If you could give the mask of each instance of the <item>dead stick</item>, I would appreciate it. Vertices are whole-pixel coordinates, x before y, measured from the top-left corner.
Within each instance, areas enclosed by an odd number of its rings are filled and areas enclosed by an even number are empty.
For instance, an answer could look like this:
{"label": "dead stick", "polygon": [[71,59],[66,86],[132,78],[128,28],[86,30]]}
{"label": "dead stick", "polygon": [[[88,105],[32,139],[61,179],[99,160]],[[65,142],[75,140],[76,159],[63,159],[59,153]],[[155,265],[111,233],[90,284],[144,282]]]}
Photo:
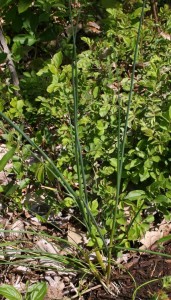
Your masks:
{"label": "dead stick", "polygon": [[3,52],[7,54],[7,63],[9,70],[11,74],[11,77],[13,85],[19,88],[19,81],[15,66],[13,61],[11,57],[11,53],[9,49],[6,41],[3,34],[3,32],[0,28],[0,46]]}
{"label": "dead stick", "polygon": [[156,24],[156,29],[159,35],[163,37],[164,39],[171,40],[171,35],[162,31],[162,30],[159,26],[158,11],[157,4],[157,0],[150,0],[151,7],[152,13],[154,20],[155,26]]}
{"label": "dead stick", "polygon": [[152,0],[150,1],[151,3],[151,8],[155,24],[157,25],[157,31],[160,33],[161,30],[160,29],[158,26],[159,22],[158,17],[158,13],[157,4],[156,0]]}

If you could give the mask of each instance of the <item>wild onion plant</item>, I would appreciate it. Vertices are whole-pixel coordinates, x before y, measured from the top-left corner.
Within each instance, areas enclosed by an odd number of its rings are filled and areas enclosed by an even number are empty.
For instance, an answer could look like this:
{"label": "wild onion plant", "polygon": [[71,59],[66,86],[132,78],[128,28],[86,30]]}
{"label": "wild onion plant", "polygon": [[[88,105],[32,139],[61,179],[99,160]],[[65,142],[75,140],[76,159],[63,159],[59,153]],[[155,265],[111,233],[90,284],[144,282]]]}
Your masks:
{"label": "wild onion plant", "polygon": [[[79,20],[81,9],[77,16],[77,21],[73,21],[71,1],[69,1],[70,17],[72,29],[73,45],[72,77],[73,99],[73,108],[74,114],[73,118],[75,158],[76,162],[78,182],[80,184],[78,194],[67,181],[63,175],[58,169],[55,164],[45,152],[17,125],[4,114],[5,113],[0,112],[0,116],[13,128],[22,136],[24,140],[28,142],[37,152],[36,158],[40,161],[42,161],[42,157],[48,163],[47,168],[61,184],[65,190],[78,206],[82,220],[82,222],[86,228],[88,237],[93,241],[94,250],[100,269],[91,261],[87,255],[86,251],[82,250],[85,260],[94,276],[101,281],[104,280],[106,285],[110,285],[112,258],[113,251],[118,251],[125,248],[120,246],[116,240],[117,232],[117,227],[116,223],[118,214],[118,207],[120,199],[121,182],[122,178],[124,157],[127,134],[128,121],[131,105],[132,97],[134,86],[135,68],[138,54],[138,50],[143,19],[146,1],[144,0],[139,21],[139,26],[138,30],[134,55],[129,96],[127,106],[127,110],[125,118],[125,125],[123,133],[121,133],[121,103],[119,94],[118,96],[118,125],[117,148],[117,176],[116,199],[113,199],[112,225],[110,235],[110,241],[108,245],[105,235],[102,232],[100,225],[92,214],[89,201],[85,171],[80,138],[79,137],[78,112],[79,100],[78,92],[79,84],[78,80],[77,59],[76,38],[77,40],[77,24]],[[15,148],[8,152],[4,160],[4,164],[14,154]],[[137,216],[135,216],[128,227],[127,231],[122,239],[126,236]],[[146,251],[150,254],[155,252]],[[136,250],[134,249],[126,248],[129,250]],[[104,255],[106,259],[104,262]]]}

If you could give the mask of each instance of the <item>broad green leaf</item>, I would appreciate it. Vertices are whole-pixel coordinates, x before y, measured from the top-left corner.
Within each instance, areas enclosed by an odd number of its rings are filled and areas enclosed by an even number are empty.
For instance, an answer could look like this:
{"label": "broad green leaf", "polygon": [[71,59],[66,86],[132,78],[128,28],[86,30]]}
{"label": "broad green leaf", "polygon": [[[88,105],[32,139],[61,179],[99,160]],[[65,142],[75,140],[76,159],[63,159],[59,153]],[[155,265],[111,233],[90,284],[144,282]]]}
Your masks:
{"label": "broad green leaf", "polygon": [[47,286],[45,282],[41,282],[36,284],[35,284],[29,287],[28,290],[28,294],[30,294],[30,298],[28,299],[35,300],[43,300],[47,292]]}
{"label": "broad green leaf", "polygon": [[111,227],[110,228],[111,230],[112,227],[112,221],[114,221],[110,218],[109,217],[106,221],[106,225]]}
{"label": "broad green leaf", "polygon": [[22,109],[24,105],[24,101],[22,100],[18,100],[17,103],[17,109],[20,111],[22,111]]}
{"label": "broad green leaf", "polygon": [[57,69],[59,68],[62,62],[63,58],[62,52],[60,51],[54,55],[51,61]]}
{"label": "broad green leaf", "polygon": [[54,92],[56,87],[56,84],[52,83],[54,84],[50,84],[47,88],[47,92],[50,93]]}
{"label": "broad green leaf", "polygon": [[15,152],[16,148],[17,147],[12,147],[2,158],[0,161],[0,171],[2,171],[6,165],[13,156]]}
{"label": "broad green leaf", "polygon": [[24,178],[26,179],[21,180],[19,184],[20,188],[20,189],[24,189],[24,188],[28,187],[29,182],[30,184],[30,179],[28,178]]}
{"label": "broad green leaf", "polygon": [[17,43],[23,44],[25,43],[29,46],[31,46],[37,41],[35,36],[30,34],[19,34],[17,35],[13,38],[14,43],[15,42],[19,42]]}
{"label": "broad green leaf", "polygon": [[48,66],[49,70],[52,74],[57,75],[57,70],[56,66],[52,64],[48,64]]}
{"label": "broad green leaf", "polygon": [[96,199],[92,201],[91,207],[93,211],[96,211],[98,207],[98,203],[97,199]]}
{"label": "broad green leaf", "polygon": [[155,202],[163,204],[163,203],[167,203],[170,202],[170,198],[169,200],[165,195],[160,195],[155,198]]}
{"label": "broad green leaf", "polygon": [[101,140],[102,138],[103,133],[104,135],[105,128],[106,130],[108,126],[108,122],[106,122],[102,120],[98,120],[97,122],[97,126],[96,124],[98,130],[100,131],[99,134],[100,136],[101,134]]}
{"label": "broad green leaf", "polygon": [[101,117],[103,117],[107,115],[111,107],[109,104],[104,104],[100,109],[99,113]]}
{"label": "broad green leaf", "polygon": [[7,299],[10,300],[22,300],[22,295],[12,286],[5,284],[1,286],[0,289],[0,295],[1,295]]}
{"label": "broad green leaf", "polygon": [[16,171],[19,175],[20,174],[22,166],[22,163],[17,161],[16,161],[14,162],[13,163],[13,168],[15,169],[15,173]]}
{"label": "broad green leaf", "polygon": [[147,159],[144,163],[144,168],[147,169],[145,168],[150,169],[152,167],[153,163],[151,159]]}
{"label": "broad green leaf", "polygon": [[116,170],[117,168],[117,159],[115,158],[111,158],[110,161],[111,166],[113,166]]}
{"label": "broad green leaf", "polygon": [[145,222],[149,224],[153,224],[152,223],[154,220],[154,216],[152,215],[150,215],[145,218]]}
{"label": "broad green leaf", "polygon": [[49,66],[47,65],[45,66],[37,72],[37,76],[42,76],[40,75],[47,74],[49,71]]}
{"label": "broad green leaf", "polygon": [[152,156],[151,159],[155,162],[159,162],[161,160],[160,156]]}
{"label": "broad green leaf", "polygon": [[171,190],[171,184],[170,179],[167,183],[166,181],[166,188],[170,190]]}
{"label": "broad green leaf", "polygon": [[133,19],[139,17],[141,15],[142,7],[140,7],[136,9],[131,15],[131,19]]}
{"label": "broad green leaf", "polygon": [[126,225],[127,223],[127,221],[125,217],[119,217],[121,218],[117,218],[117,223],[121,225]]}
{"label": "broad green leaf", "polygon": [[131,170],[130,169],[135,167],[142,163],[142,160],[138,158],[131,160],[131,162],[125,166],[126,171],[127,170]]}
{"label": "broad green leaf", "polygon": [[140,228],[139,223],[138,225],[132,226],[129,231],[128,234],[128,240],[133,240],[133,241],[138,239],[140,235]]}
{"label": "broad green leaf", "polygon": [[91,42],[90,38],[86,37],[82,37],[81,40],[85,42],[89,47],[91,47],[92,41]]}
{"label": "broad green leaf", "polygon": [[171,199],[171,191],[167,191],[165,195],[170,199]]}
{"label": "broad green leaf", "polygon": [[72,206],[74,202],[73,198],[69,197],[67,197],[64,199],[64,203],[66,207],[71,207]]}
{"label": "broad green leaf", "polygon": [[99,130],[103,130],[104,128],[104,124],[103,120],[98,120],[97,123],[97,127]]}
{"label": "broad green leaf", "polygon": [[146,128],[142,128],[142,130],[146,136],[150,136],[148,137],[154,136],[154,131],[152,129]]}
{"label": "broad green leaf", "polygon": [[143,169],[143,173],[141,173],[139,172],[140,181],[142,182],[149,178],[150,177],[150,173],[149,173],[147,168],[144,167]]}
{"label": "broad green leaf", "polygon": [[106,167],[108,166],[104,167],[103,168],[101,171],[103,174],[108,176],[109,175],[113,174],[114,170],[115,169],[111,166]]}
{"label": "broad green leaf", "polygon": [[132,160],[130,164],[130,168],[134,168],[134,167],[139,165],[140,163],[141,165],[142,160],[138,158],[137,158],[133,160]]}
{"label": "broad green leaf", "polygon": [[94,245],[94,243],[91,238],[86,245],[89,247],[93,247]]}
{"label": "broad green leaf", "polygon": [[126,195],[125,199],[133,200],[137,200],[143,196],[145,196],[145,191],[141,190],[135,190],[130,192],[129,192],[127,196]]}
{"label": "broad green leaf", "polygon": [[121,82],[122,87],[124,90],[129,92],[130,88],[130,79],[128,78],[124,78]]}
{"label": "broad green leaf", "polygon": [[90,124],[90,120],[89,116],[83,116],[79,121],[79,125],[83,124],[84,126],[88,124],[89,122]]}
{"label": "broad green leaf", "polygon": [[101,238],[97,237],[96,236],[96,240],[98,244],[100,250],[101,248],[102,250],[103,244],[103,242]]}
{"label": "broad green leaf", "polygon": [[21,13],[25,12],[30,6],[31,5],[33,1],[31,0],[19,0],[18,7],[18,12]]}

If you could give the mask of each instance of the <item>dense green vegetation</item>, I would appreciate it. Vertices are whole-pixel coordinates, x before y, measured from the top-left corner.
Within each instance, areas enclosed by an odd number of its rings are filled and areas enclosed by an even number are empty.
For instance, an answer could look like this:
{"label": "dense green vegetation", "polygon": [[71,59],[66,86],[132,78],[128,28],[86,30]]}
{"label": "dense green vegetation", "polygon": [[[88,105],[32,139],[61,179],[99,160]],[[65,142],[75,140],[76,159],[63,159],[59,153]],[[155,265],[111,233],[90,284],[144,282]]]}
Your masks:
{"label": "dense green vegetation", "polygon": [[[77,197],[84,198],[85,211],[78,210],[79,206],[73,195],[56,177],[49,162],[23,138],[21,134],[1,118],[2,140],[10,150],[5,160],[0,163],[2,170],[7,160],[12,159],[13,166],[11,171],[16,181],[0,187],[5,203],[9,198],[13,208],[23,209],[23,190],[29,191],[30,186],[38,195],[45,194],[45,201],[49,208],[47,215],[74,207],[76,217],[82,220],[81,213],[86,215],[89,208],[90,214],[88,221],[84,215],[85,225],[95,218],[96,222],[87,234],[90,238],[88,245],[104,249],[104,240],[109,239],[112,228],[114,210],[116,218],[114,237],[115,245],[125,247],[138,247],[138,241],[154,222],[159,222],[164,218],[170,221],[171,195],[170,157],[171,135],[171,97],[170,92],[171,72],[171,17],[169,3],[165,1],[146,1],[143,22],[140,29],[139,44],[137,46],[137,36],[143,4],[143,0],[131,1],[74,1],[70,3],[64,0],[21,0],[17,1],[1,0],[0,6],[1,12],[1,33],[7,43],[10,54],[6,52],[0,40],[1,81],[0,88],[0,110],[30,137],[31,141],[39,146],[54,163]],[[123,143],[124,127],[126,131],[124,153],[117,147]],[[120,189],[118,185],[118,169],[123,158],[123,165],[120,176]],[[12,75],[9,65],[11,58],[14,63],[16,74]],[[40,158],[32,163],[27,163],[32,156]],[[134,61],[135,49],[139,46],[136,62]],[[118,192],[119,196],[117,210],[115,205]],[[113,255],[118,255],[115,248]],[[133,73],[134,81],[130,80]],[[99,226],[99,233],[95,225]]]}

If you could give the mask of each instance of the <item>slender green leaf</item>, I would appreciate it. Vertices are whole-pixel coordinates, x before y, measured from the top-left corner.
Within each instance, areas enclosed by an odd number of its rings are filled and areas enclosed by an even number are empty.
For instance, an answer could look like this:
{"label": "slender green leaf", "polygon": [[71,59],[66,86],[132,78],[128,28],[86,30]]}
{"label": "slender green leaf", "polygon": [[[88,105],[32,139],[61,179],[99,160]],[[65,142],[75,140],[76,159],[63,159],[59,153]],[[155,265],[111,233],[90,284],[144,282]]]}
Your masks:
{"label": "slender green leaf", "polygon": [[22,300],[22,297],[20,293],[12,286],[5,284],[1,286],[0,289],[0,295],[1,295],[7,299],[10,300]]}
{"label": "slender green leaf", "polygon": [[0,171],[2,171],[6,165],[13,156],[15,152],[16,148],[17,147],[12,147],[2,158],[0,161]]}

